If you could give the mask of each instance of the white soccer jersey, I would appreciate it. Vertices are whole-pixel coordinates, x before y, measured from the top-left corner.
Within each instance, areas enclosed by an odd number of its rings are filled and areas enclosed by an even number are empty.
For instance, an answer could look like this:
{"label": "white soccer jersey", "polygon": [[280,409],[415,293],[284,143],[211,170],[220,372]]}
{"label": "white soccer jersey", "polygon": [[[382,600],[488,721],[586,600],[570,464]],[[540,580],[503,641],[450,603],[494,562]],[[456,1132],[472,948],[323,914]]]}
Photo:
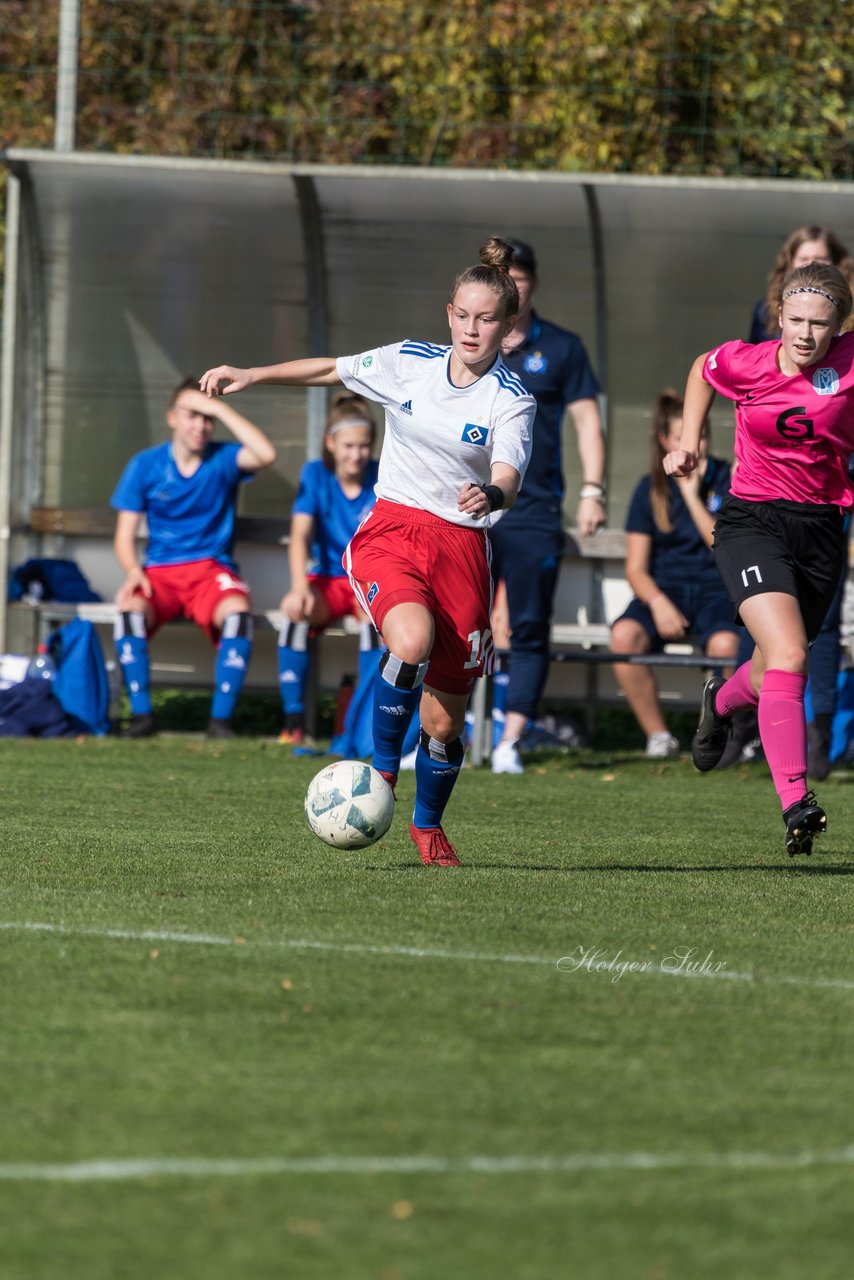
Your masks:
{"label": "white soccer jersey", "polygon": [[460,491],[464,483],[489,484],[492,463],[507,463],[523,476],[530,457],[536,402],[498,356],[490,370],[468,387],[456,387],[448,376],[452,347],[408,340],[337,360],[337,375],[348,389],[385,406],[385,433],[376,488],[377,497],[421,509],[461,526],[480,527],[495,523],[502,510],[477,519],[456,509]]}

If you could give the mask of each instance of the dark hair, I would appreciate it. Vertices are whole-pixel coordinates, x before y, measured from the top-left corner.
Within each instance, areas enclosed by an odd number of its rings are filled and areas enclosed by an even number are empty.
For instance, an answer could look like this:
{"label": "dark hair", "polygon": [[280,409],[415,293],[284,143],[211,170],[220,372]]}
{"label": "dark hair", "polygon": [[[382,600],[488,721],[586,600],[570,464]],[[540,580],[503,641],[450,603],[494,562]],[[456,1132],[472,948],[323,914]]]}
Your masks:
{"label": "dark hair", "polygon": [[812,263],[789,273],[783,280],[776,305],[778,313],[787,295],[792,292],[817,293],[833,303],[836,310],[837,328],[841,330],[852,312],[853,301],[850,285],[840,270],[834,266],[818,263]]}
{"label": "dark hair", "polygon": [[510,236],[507,241],[513,249],[513,255],[511,265],[523,269],[535,277],[537,274],[537,260],[534,250],[530,244]]}
{"label": "dark hair", "polygon": [[370,403],[362,397],[349,392],[340,392],[333,399],[326,418],[322,448],[322,459],[327,469],[334,470],[334,457],[326,442],[326,436],[336,425],[344,422],[363,423],[370,428],[370,441],[373,449],[376,438],[376,423]]}
{"label": "dark hair", "polygon": [[171,409],[175,406],[179,396],[184,390],[199,390],[199,378],[189,375],[181,381],[182,382],[173,389],[169,401],[168,408]]}
{"label": "dark hair", "polygon": [[518,291],[515,283],[508,273],[513,261],[513,244],[493,235],[481,247],[479,253],[480,265],[467,268],[455,278],[450,291],[449,300],[452,304],[460,287],[472,284],[486,286],[498,295],[504,306],[504,315],[518,315],[519,305]]}
{"label": "dark hair", "polygon": [[767,337],[777,338],[779,331],[778,315],[783,282],[790,273],[795,256],[805,242],[822,239],[827,245],[832,265],[838,268],[850,284],[854,278],[854,263],[847,247],[830,228],[817,224],[805,224],[791,232],[777,254],[773,269],[768,278],[765,306],[767,313]]}

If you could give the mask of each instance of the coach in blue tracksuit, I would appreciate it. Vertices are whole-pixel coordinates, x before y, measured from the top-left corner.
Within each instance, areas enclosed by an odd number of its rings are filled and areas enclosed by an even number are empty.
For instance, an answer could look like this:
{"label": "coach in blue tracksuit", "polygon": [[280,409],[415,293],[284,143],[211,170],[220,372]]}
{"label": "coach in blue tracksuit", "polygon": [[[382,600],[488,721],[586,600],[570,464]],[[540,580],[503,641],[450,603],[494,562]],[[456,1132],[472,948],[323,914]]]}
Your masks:
{"label": "coach in blue tracksuit", "polygon": [[575,522],[582,537],[592,534],[605,522],[604,489],[605,444],[597,398],[601,390],[580,337],[541,318],[530,306],[538,283],[534,249],[522,241],[510,240],[515,253],[510,271],[519,292],[520,309],[517,321],[501,349],[502,360],[537,400],[531,460],[516,504],[491,531],[495,581],[505,583],[508,620],[511,633],[509,655],[498,636],[493,723],[503,721],[503,733],[492,754],[493,773],[521,773],[523,768],[517,744],[536,708],[548,676],[550,622],[564,543],[562,508],[565,487],[562,466],[562,424],[567,407],[575,425],[582,480]]}

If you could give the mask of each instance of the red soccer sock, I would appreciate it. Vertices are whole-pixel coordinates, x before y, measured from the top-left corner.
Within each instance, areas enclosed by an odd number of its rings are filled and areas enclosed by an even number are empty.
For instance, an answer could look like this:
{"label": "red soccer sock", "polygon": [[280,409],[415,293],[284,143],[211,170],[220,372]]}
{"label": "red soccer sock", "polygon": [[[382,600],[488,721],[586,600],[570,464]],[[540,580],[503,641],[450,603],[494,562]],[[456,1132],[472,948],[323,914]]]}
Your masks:
{"label": "red soccer sock", "polygon": [[737,668],[733,674],[720,688],[715,699],[715,710],[720,717],[727,717],[739,710],[756,706],[759,700],[752,688],[750,681],[750,661]]}
{"label": "red soccer sock", "polygon": [[806,674],[773,669],[766,671],[759,700],[758,718],[760,735],[767,762],[784,811],[806,794],[807,742],[804,697],[807,680]]}

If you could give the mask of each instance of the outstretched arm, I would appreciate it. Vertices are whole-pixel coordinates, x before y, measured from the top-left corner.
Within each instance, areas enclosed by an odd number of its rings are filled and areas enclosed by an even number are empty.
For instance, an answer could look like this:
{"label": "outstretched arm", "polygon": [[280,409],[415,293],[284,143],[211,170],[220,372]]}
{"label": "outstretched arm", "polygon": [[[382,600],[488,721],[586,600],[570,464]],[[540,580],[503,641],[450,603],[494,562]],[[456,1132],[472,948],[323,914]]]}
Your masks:
{"label": "outstretched arm", "polygon": [[323,386],[340,384],[334,357],[317,357],[290,361],[275,365],[245,369],[223,364],[205,372],[200,381],[200,388],[209,397],[221,394],[228,395],[260,383],[288,385]]}

